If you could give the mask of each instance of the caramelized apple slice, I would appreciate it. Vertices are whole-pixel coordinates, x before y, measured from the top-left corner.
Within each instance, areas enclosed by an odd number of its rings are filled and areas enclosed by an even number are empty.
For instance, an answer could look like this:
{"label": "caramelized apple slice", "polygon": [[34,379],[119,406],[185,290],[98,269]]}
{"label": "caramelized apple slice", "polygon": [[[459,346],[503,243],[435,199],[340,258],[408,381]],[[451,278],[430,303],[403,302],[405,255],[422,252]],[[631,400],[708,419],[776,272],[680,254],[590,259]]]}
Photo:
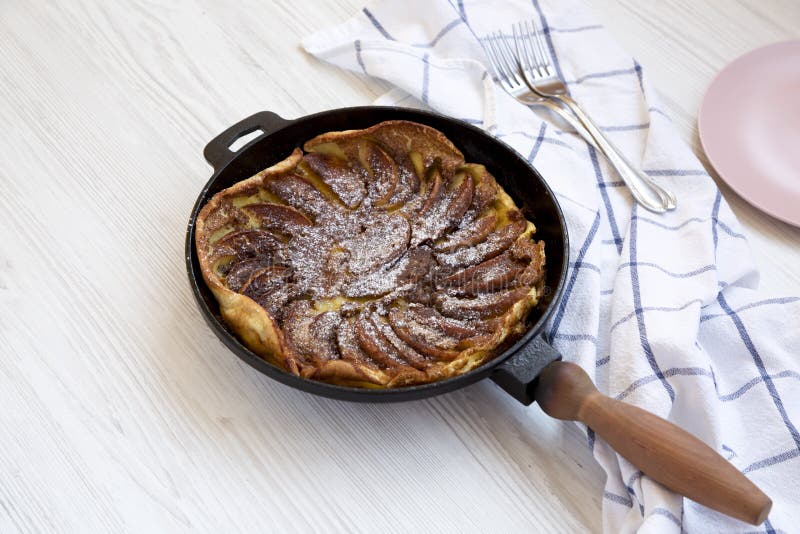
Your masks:
{"label": "caramelized apple slice", "polygon": [[427,368],[431,362],[427,358],[405,342],[397,335],[385,319],[378,317],[373,314],[373,321],[377,328],[378,332],[382,337],[382,341],[393,348],[396,352],[398,357],[404,360],[410,365],[417,369],[423,370]]}
{"label": "caramelized apple slice", "polygon": [[338,213],[335,203],[329,201],[309,180],[295,174],[279,176],[265,182],[265,187],[274,195],[287,204],[313,219],[320,217],[332,216]]}
{"label": "caramelized apple slice", "polygon": [[459,350],[454,350],[458,343],[457,339],[446,335],[414,320],[407,311],[395,308],[389,312],[389,324],[398,337],[410,346],[422,354],[439,360],[452,360],[458,356]]}
{"label": "caramelized apple slice", "polygon": [[317,340],[319,353],[326,359],[337,359],[339,356],[336,347],[336,332],[342,319],[339,313],[331,311],[317,314],[309,326],[309,331],[313,340]]}
{"label": "caramelized apple slice", "polygon": [[436,158],[440,160],[444,172],[450,173],[464,162],[463,154],[441,133],[427,126],[403,121],[388,121],[370,131],[371,136],[375,139],[399,162],[407,157],[409,153],[415,152],[419,154],[424,167],[430,167]]}
{"label": "caramelized apple slice", "polygon": [[[427,167],[421,167],[421,173],[417,179],[418,183],[417,189],[414,194],[403,207],[403,212],[407,214],[412,219],[427,211],[441,199],[446,194],[447,177],[442,168],[442,162],[440,158],[435,158]],[[407,162],[408,168],[408,172],[417,177],[416,164],[411,161]],[[417,163],[422,164],[421,156],[417,155]]]}
{"label": "caramelized apple slice", "polygon": [[426,180],[426,191],[425,200],[418,213],[418,216],[421,217],[440,201],[444,194],[444,181],[441,172],[438,167],[433,167],[430,171],[427,179]]}
{"label": "caramelized apple slice", "polygon": [[324,181],[349,209],[354,209],[362,202],[366,194],[365,177],[364,173],[353,167],[346,161],[332,154],[318,153],[309,153],[304,156],[303,160],[308,167]]}
{"label": "caramelized apple slice", "polygon": [[290,303],[286,308],[283,324],[284,331],[286,335],[286,340],[289,352],[299,357],[301,363],[318,361],[313,341],[309,332],[309,326],[313,318],[313,311],[308,301],[303,300]]}
{"label": "caramelized apple slice", "polygon": [[395,194],[387,201],[386,210],[393,210],[402,207],[406,203],[415,199],[420,185],[420,181],[408,162],[398,162],[399,179]]}
{"label": "caramelized apple slice", "polygon": [[285,283],[289,276],[290,272],[289,268],[281,266],[268,266],[254,271],[240,289],[241,293],[252,298],[272,290]]}
{"label": "caramelized apple slice", "polygon": [[253,274],[260,269],[270,266],[271,262],[268,258],[259,257],[249,258],[240,261],[235,261],[231,266],[225,278],[225,281],[228,288],[235,292],[239,292],[248,281]]}
{"label": "caramelized apple slice", "polygon": [[381,147],[374,143],[366,141],[360,145],[359,156],[362,165],[368,172],[370,179],[368,186],[368,194],[373,206],[381,206],[387,204],[390,198],[394,195],[400,179],[400,175],[397,164]]}
{"label": "caramelized apple slice", "polygon": [[408,258],[401,273],[397,280],[398,285],[408,285],[415,284],[426,287],[432,283],[425,279],[432,278],[434,268],[436,264],[432,252],[429,247],[423,245],[409,250],[407,254]]}
{"label": "caramelized apple slice", "polygon": [[528,223],[523,219],[518,219],[492,233],[482,242],[470,248],[461,248],[449,253],[439,253],[435,255],[439,263],[452,267],[463,267],[480,263],[500,254],[511,246],[514,242],[526,229]]}
{"label": "caramelized apple slice", "polygon": [[358,365],[365,365],[374,369],[378,368],[377,362],[374,361],[360,348],[356,334],[356,316],[342,321],[337,329],[336,338],[336,345],[339,353],[342,359]]}
{"label": "caramelized apple slice", "polygon": [[261,227],[266,230],[282,234],[295,235],[301,228],[313,226],[313,222],[301,212],[291,206],[268,203],[259,203],[246,206],[242,209],[251,214],[258,220]]}
{"label": "caramelized apple slice", "polygon": [[396,350],[386,342],[384,337],[379,333],[375,325],[370,318],[368,312],[363,312],[355,321],[355,331],[358,344],[361,348],[372,360],[377,362],[382,366],[386,368],[390,368],[402,366],[405,362],[399,356]]}
{"label": "caramelized apple slice", "polygon": [[268,311],[271,317],[279,322],[282,321],[285,311],[285,305],[298,296],[298,292],[297,287],[293,284],[283,284],[272,290],[259,296],[254,300],[261,306]]}
{"label": "caramelized apple slice", "polygon": [[467,164],[463,167],[469,174],[473,176],[475,188],[472,203],[470,207],[470,211],[477,214],[483,213],[486,208],[495,200],[500,190],[499,186],[493,176],[487,171],[483,165],[473,164]]}
{"label": "caramelized apple slice", "polygon": [[443,316],[433,308],[422,306],[418,304],[413,304],[408,307],[407,311],[411,320],[418,324],[424,325],[430,329],[456,340],[455,349],[460,351],[487,343],[495,336],[499,325],[496,320],[490,319],[482,321],[466,320],[461,320]]}
{"label": "caramelized apple slice", "polygon": [[336,329],[341,321],[339,314],[335,312],[327,312],[316,314],[308,300],[296,301],[289,305],[284,322],[284,330],[289,348],[302,356],[307,360],[312,361],[318,364],[331,359],[338,359],[339,355],[336,349],[335,340]]}
{"label": "caramelized apple slice", "polygon": [[421,290],[430,293],[432,284],[423,279],[430,276],[434,261],[430,251],[427,247],[411,248],[399,259],[394,263],[388,263],[376,270],[362,276],[353,277],[344,291],[347,297],[354,298],[372,297],[376,298],[387,294],[394,290],[407,288],[411,291]]}
{"label": "caramelized apple slice", "polygon": [[407,310],[410,319],[418,323],[428,325],[433,328],[440,331],[444,334],[460,341],[484,335],[492,330],[495,326],[481,322],[470,322],[443,316],[434,308],[422,306],[418,304],[410,304]]}
{"label": "caramelized apple slice", "polygon": [[266,309],[274,319],[280,320],[284,314],[283,306],[297,294],[297,286],[288,282],[289,269],[282,267],[275,266],[260,269],[254,273],[241,289],[241,293],[247,296]]}
{"label": "caramelized apple slice", "polygon": [[544,241],[535,242],[524,238],[519,240],[510,248],[510,253],[519,260],[526,263],[525,269],[516,280],[519,285],[526,285],[535,287],[542,283],[544,272],[545,260]]}
{"label": "caramelized apple slice", "polygon": [[273,236],[266,232],[261,230],[237,230],[226,235],[215,244],[217,248],[216,253],[219,255],[233,255],[240,259],[257,257],[277,263],[283,259],[283,244]]}
{"label": "caramelized apple slice", "polygon": [[453,181],[451,182],[452,200],[446,211],[446,217],[453,223],[458,222],[464,215],[471,204],[474,193],[474,183],[471,177],[467,174],[463,172],[459,172],[454,177]]}
{"label": "caramelized apple slice", "polygon": [[[383,288],[380,294],[392,300],[399,298],[417,302],[427,302],[435,290],[434,279],[435,260],[429,248],[425,246],[412,248],[393,265],[387,270],[376,271],[367,275],[364,280]],[[356,281],[356,286],[360,283]]]}
{"label": "caramelized apple slice", "polygon": [[423,242],[439,239],[448,229],[455,226],[463,216],[470,204],[473,191],[473,183],[471,178],[464,173],[458,173],[443,187],[441,176],[438,171],[434,171],[431,193],[415,219],[412,228],[412,245],[417,245]]}
{"label": "caramelized apple slice", "polygon": [[473,298],[466,298],[450,295],[444,292],[440,292],[435,296],[436,308],[444,315],[464,320],[470,320],[483,319],[495,316],[505,312],[518,301],[528,296],[532,289],[528,287],[520,287],[492,293],[481,294]]}
{"label": "caramelized apple slice", "polygon": [[513,257],[509,250],[499,255],[477,265],[471,266],[441,280],[440,287],[448,287],[457,288],[459,292],[470,294],[481,292],[493,292],[510,286],[525,269],[528,264]]}
{"label": "caramelized apple slice", "polygon": [[377,298],[385,295],[396,289],[398,279],[405,269],[408,262],[406,258],[402,258],[393,264],[385,265],[374,271],[363,275],[351,277],[344,289],[344,295],[350,298]]}
{"label": "caramelized apple slice", "polygon": [[348,267],[350,272],[357,275],[372,271],[397,259],[407,249],[410,237],[410,227],[408,221],[401,215],[377,213],[370,218],[363,221],[360,233],[342,241],[339,245],[350,253]]}
{"label": "caramelized apple slice", "polygon": [[496,225],[497,217],[495,211],[491,210],[488,213],[481,217],[472,220],[454,232],[447,236],[434,246],[434,250],[438,252],[451,252],[463,247],[471,247],[481,242],[489,235]]}

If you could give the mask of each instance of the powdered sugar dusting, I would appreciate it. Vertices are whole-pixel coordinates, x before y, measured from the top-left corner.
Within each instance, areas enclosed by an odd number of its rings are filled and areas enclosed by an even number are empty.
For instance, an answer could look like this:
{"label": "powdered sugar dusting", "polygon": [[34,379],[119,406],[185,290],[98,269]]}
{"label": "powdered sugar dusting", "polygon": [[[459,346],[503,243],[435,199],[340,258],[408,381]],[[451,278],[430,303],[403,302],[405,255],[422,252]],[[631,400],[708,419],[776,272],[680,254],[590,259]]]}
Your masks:
{"label": "powdered sugar dusting", "polygon": [[[267,177],[263,185],[269,202],[236,208],[226,203],[225,223],[237,228],[245,219],[250,229],[246,237],[222,238],[213,257],[233,257],[224,270],[229,288],[236,291],[243,287],[279,321],[304,376],[313,376],[314,367],[338,358],[397,374],[404,368],[434,374],[441,371],[439,364],[453,359],[474,340],[500,326],[496,318],[527,294],[529,287],[515,287],[512,278],[532,266],[530,254],[512,258],[503,253],[521,238],[527,222],[514,209],[504,214],[503,224],[497,224],[497,206],[491,203],[499,186],[481,166],[454,165],[450,153],[447,166],[433,152],[416,159],[428,165],[422,179],[407,153],[407,143],[389,144],[386,139],[401,139],[387,135],[382,146],[374,139],[349,139],[346,146],[324,153],[309,153],[295,170]],[[282,269],[271,277],[250,284],[251,271],[265,272],[276,264]],[[280,216],[293,218],[291,226],[281,225]],[[411,382],[425,379],[409,374]]]}

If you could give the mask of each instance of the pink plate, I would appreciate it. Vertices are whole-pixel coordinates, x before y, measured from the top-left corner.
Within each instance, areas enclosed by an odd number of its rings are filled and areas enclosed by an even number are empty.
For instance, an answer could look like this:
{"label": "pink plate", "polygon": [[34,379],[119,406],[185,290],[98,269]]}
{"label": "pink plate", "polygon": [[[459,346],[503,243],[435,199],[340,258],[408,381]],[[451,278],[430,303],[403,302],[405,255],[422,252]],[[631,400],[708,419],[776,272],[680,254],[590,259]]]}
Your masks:
{"label": "pink plate", "polygon": [[702,102],[698,120],[699,134],[704,151],[718,174],[741,196],[756,207],[777,218],[800,227],[800,39],[770,45],[748,53],[734,61],[722,70],[712,82]]}

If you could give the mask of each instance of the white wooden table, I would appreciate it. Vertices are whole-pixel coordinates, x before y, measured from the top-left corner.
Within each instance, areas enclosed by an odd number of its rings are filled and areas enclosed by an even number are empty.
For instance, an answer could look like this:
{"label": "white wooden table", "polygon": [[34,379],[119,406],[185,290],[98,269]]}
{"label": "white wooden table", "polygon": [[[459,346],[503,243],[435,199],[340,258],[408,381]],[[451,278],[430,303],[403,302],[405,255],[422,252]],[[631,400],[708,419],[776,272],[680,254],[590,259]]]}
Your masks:
{"label": "white wooden table", "polygon": [[[386,406],[354,405],[313,397],[278,384],[246,367],[217,341],[196,310],[184,271],[183,234],[193,200],[210,173],[200,153],[205,143],[228,125],[258,110],[271,109],[289,118],[328,108],[369,103],[387,87],[320,63],[301,52],[297,42],[311,31],[343,20],[361,7],[361,0],[216,2],[211,0],[102,2],[59,1],[0,3],[0,497],[0,531],[166,532],[196,531],[564,531],[599,531],[603,472],[594,462],[577,427],[548,419],[537,407],[523,408],[488,381],[433,400]],[[684,138],[697,148],[695,118],[702,93],[716,71],[746,50],[800,34],[800,3],[794,0],[688,2],[683,0],[655,2],[592,0],[608,26],[649,71]],[[762,285],[769,292],[800,293],[800,231],[759,213],[723,186],[723,192],[745,226],[763,272]]]}

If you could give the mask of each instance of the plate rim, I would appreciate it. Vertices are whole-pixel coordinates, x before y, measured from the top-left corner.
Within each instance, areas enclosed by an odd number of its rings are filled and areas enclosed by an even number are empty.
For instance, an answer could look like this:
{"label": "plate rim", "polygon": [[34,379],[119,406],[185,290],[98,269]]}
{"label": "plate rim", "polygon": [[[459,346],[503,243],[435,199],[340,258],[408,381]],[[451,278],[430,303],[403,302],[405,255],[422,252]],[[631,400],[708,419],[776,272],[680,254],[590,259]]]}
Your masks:
{"label": "plate rim", "polygon": [[752,199],[741,190],[741,184],[734,184],[723,174],[708,148],[707,138],[708,134],[704,134],[703,125],[708,121],[703,121],[704,111],[709,107],[710,94],[719,81],[723,74],[730,70],[733,66],[740,63],[750,56],[762,53],[767,49],[789,45],[794,45],[800,48],[800,39],[789,39],[771,43],[746,52],[729,62],[715,74],[704,93],[698,110],[697,119],[698,135],[701,147],[707,159],[719,178],[741,198],[760,211],[787,224],[800,228],[800,210],[795,217],[787,216],[762,202]]}

